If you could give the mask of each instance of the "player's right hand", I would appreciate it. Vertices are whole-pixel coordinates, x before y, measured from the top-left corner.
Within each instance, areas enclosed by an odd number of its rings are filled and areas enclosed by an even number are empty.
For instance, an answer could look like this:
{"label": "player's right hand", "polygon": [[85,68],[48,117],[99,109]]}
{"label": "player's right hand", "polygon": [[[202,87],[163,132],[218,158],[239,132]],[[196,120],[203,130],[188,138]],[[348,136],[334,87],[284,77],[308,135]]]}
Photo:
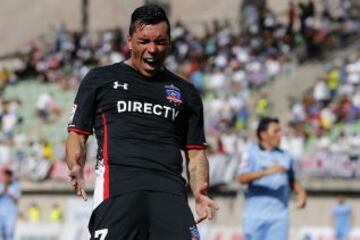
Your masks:
{"label": "player's right hand", "polygon": [[283,173],[287,171],[287,169],[281,165],[275,164],[277,165],[273,165],[273,166],[268,168],[265,170],[267,175],[281,173]]}
{"label": "player's right hand", "polygon": [[85,190],[85,189],[84,168],[82,166],[78,165],[74,165],[70,170],[69,176],[70,178],[70,184],[74,187],[75,193],[78,195],[76,196],[82,197],[84,201],[87,201],[87,196]]}
{"label": "player's right hand", "polygon": [[217,203],[213,200],[207,196],[208,183],[204,183],[195,195],[195,209],[198,216],[196,220],[196,224],[198,224],[204,220],[206,219],[211,220],[213,215],[213,212],[219,210],[219,207]]}

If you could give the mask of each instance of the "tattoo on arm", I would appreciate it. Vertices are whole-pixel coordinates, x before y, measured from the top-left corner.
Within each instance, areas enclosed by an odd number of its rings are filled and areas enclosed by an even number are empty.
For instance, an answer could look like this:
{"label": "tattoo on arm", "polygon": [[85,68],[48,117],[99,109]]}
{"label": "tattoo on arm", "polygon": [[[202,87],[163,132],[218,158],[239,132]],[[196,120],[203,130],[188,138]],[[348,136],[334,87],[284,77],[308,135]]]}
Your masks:
{"label": "tattoo on arm", "polygon": [[189,164],[189,180],[191,188],[194,193],[205,183],[208,183],[209,179],[209,164],[204,150],[200,152],[197,152],[188,154],[189,159],[190,163]]}

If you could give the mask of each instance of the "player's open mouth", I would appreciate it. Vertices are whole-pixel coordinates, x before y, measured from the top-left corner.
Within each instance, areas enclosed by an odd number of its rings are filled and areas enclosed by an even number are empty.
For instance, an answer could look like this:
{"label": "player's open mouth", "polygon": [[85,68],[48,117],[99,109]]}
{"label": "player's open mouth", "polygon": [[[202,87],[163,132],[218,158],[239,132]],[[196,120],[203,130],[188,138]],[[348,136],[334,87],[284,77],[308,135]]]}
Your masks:
{"label": "player's open mouth", "polygon": [[152,68],[155,68],[157,64],[158,60],[157,58],[144,58],[144,62],[149,66]]}

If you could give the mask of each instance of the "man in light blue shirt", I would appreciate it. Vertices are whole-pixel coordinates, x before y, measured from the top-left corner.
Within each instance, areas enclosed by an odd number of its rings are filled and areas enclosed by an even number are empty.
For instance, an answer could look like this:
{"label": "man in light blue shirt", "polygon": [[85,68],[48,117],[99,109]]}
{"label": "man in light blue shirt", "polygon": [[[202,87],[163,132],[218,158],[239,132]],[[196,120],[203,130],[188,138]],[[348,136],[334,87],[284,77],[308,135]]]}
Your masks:
{"label": "man in light blue shirt", "polygon": [[350,205],[345,202],[345,198],[342,196],[338,196],[337,200],[337,204],[334,205],[332,211],[333,218],[335,230],[335,239],[338,240],[348,240],[350,229],[351,231],[352,215],[352,209]]}
{"label": "man in light blue shirt", "polygon": [[299,208],[305,207],[307,198],[306,193],[301,185],[296,178],[293,166],[293,162],[289,153],[279,148],[281,137],[281,128],[278,118],[264,118],[260,120],[257,130],[258,144],[250,146],[244,154],[239,170],[238,180],[243,184],[247,184],[247,189],[245,193],[245,206],[243,214],[243,231],[245,240],[288,240],[289,218],[288,205],[289,193],[293,190],[296,194]]}
{"label": "man in light blue shirt", "polygon": [[11,170],[5,168],[3,175],[1,176],[0,187],[0,239],[5,240],[14,240],[15,229],[17,216],[18,215],[17,202],[20,197],[21,193],[20,187],[18,183],[13,180],[13,174]]}

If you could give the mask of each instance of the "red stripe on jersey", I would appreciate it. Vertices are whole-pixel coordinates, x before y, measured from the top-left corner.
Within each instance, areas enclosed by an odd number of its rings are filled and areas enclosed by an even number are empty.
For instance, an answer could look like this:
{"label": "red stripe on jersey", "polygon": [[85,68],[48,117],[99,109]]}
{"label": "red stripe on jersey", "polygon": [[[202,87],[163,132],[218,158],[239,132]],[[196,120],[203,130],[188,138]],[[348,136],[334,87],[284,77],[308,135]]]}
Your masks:
{"label": "red stripe on jersey", "polygon": [[101,114],[102,118],[102,121],[104,130],[103,141],[103,155],[104,173],[104,177],[103,198],[104,200],[109,198],[109,174],[108,155],[108,128],[106,118],[104,113]]}
{"label": "red stripe on jersey", "polygon": [[88,131],[83,130],[76,128],[70,127],[69,129],[68,127],[68,132],[74,132],[84,135],[90,135],[92,134]]}
{"label": "red stripe on jersey", "polygon": [[200,145],[187,145],[186,148],[187,150],[196,149],[206,149],[207,147],[208,146]]}

